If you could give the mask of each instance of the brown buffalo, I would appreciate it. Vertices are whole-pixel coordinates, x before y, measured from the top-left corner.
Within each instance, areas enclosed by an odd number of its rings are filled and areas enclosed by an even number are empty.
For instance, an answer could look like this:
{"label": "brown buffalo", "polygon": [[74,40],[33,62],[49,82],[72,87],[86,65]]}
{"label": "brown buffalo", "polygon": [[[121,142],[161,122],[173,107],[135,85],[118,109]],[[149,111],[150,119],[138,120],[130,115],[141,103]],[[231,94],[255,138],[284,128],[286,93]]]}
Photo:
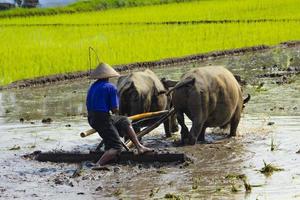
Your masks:
{"label": "brown buffalo", "polygon": [[[187,143],[192,145],[196,143],[197,139],[201,141],[205,141],[205,131],[207,127],[224,127],[230,124],[230,136],[235,136],[240,119],[244,103],[249,100],[250,96],[244,101],[242,95],[241,87],[231,72],[224,67],[220,66],[207,66],[194,69],[183,75],[175,87],[172,100],[176,111],[178,123],[181,125],[181,138],[182,143]],[[192,122],[192,126],[190,132],[184,122],[184,115],[185,113]]]}
{"label": "brown buffalo", "polygon": [[[138,72],[133,72],[128,75],[122,76],[118,79],[117,86],[120,99],[120,114],[130,116],[142,113],[149,112],[159,111],[169,109],[171,101],[169,97],[165,94],[167,89],[163,82],[159,79],[155,73],[148,69],[144,71]],[[176,117],[174,117],[168,121],[164,123],[166,135],[169,136],[173,132],[178,130],[177,122],[176,121]],[[166,80],[163,81],[167,82]]]}

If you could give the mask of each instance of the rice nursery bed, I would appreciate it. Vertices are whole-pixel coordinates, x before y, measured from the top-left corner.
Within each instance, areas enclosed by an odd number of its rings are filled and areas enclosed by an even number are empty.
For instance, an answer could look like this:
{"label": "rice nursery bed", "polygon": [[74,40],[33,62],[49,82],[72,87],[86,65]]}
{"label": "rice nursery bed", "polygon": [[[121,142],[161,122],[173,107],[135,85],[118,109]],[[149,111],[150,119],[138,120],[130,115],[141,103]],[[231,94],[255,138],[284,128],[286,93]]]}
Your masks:
{"label": "rice nursery bed", "polygon": [[[279,0],[266,0],[262,1],[258,0],[245,0],[241,1],[229,0],[213,0],[207,1],[199,0],[201,1],[196,1],[176,3],[171,3],[162,5],[142,6],[130,8],[109,9],[104,11],[87,12],[71,14],[65,14],[46,16],[19,17],[5,18],[0,20],[0,24],[6,23],[19,24],[33,24],[31,23],[42,24],[46,23],[55,24],[59,23],[74,24],[93,24],[104,23],[137,22],[150,22],[173,21],[202,20],[221,20],[264,19],[300,19],[300,9],[298,0],[287,0],[283,1]],[[4,11],[0,16],[5,15]]]}
{"label": "rice nursery bed", "polygon": [[[199,53],[258,45],[262,44],[271,45],[290,40],[300,40],[300,13],[296,0],[288,0],[284,2],[276,0],[272,1],[268,0],[263,2],[250,0],[240,1],[225,0],[219,1],[207,1],[191,2],[133,8],[113,9],[101,12],[91,12],[50,16],[19,17],[0,19],[0,85],[5,85],[17,80],[34,77],[89,69],[88,54],[88,48],[93,47],[97,52],[100,59],[113,65],[156,60]],[[201,23],[187,23],[200,20]],[[204,20],[213,20],[212,24]],[[95,58],[92,66],[96,64]],[[176,23],[164,23],[172,21]],[[182,24],[183,20],[187,22]]]}

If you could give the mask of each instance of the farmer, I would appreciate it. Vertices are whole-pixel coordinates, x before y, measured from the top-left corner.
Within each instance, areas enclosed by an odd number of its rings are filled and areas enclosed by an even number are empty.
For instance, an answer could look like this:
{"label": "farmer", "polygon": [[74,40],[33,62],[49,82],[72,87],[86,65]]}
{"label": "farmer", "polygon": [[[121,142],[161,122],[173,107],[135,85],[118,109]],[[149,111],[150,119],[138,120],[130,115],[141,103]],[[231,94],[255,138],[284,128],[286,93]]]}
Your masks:
{"label": "farmer", "polygon": [[[88,121],[91,127],[95,129],[103,139],[105,147],[105,152],[96,164],[101,166],[112,160],[121,152],[122,148],[122,143],[119,136],[123,137],[126,133],[137,148],[139,154],[151,151],[153,150],[142,145],[137,138],[135,133],[132,127],[131,123],[127,117],[118,115],[119,99],[117,93],[117,89],[115,85],[109,82],[108,83],[109,78],[121,76],[112,67],[105,63],[101,63],[90,75],[90,79],[98,79],[90,86],[87,96],[86,103],[88,114]],[[116,115],[111,115],[110,112],[111,112]]]}

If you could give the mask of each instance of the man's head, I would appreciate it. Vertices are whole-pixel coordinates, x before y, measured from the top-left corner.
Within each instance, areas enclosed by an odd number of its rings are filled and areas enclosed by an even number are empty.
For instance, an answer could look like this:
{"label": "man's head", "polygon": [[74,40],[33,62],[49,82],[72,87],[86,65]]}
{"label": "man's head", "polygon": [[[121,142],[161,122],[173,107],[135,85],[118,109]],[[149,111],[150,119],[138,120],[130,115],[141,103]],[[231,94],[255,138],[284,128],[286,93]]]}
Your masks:
{"label": "man's head", "polygon": [[89,77],[91,79],[110,79],[108,78],[117,77],[121,75],[116,71],[109,65],[105,63],[100,63],[97,67],[97,68],[92,71]]}

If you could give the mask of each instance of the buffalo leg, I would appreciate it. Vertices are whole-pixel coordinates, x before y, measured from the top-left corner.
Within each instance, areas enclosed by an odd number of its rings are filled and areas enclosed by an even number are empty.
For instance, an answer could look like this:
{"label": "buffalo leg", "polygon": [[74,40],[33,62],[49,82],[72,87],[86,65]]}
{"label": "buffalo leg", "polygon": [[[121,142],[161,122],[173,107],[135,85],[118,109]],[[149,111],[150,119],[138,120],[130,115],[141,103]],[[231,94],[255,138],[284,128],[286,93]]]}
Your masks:
{"label": "buffalo leg", "polygon": [[167,119],[164,123],[164,128],[166,136],[167,137],[171,137],[171,131],[170,120],[168,117],[168,121]]}
{"label": "buffalo leg", "polygon": [[230,125],[230,137],[235,136],[236,136],[236,133],[237,129],[240,119],[241,113],[239,108],[237,108],[237,109],[231,120]]}
{"label": "buffalo leg", "polygon": [[173,115],[169,117],[168,120],[167,119],[164,123],[164,128],[166,135],[166,137],[171,137],[171,134],[177,132],[178,130],[178,124],[176,118],[176,117],[177,116]]}
{"label": "buffalo leg", "polygon": [[189,136],[189,143],[190,145],[194,145],[198,139],[198,137],[200,137],[199,140],[201,141],[205,141],[205,139],[204,132],[206,131],[202,132],[202,131],[204,123],[197,119],[196,119],[192,121],[192,126]]}
{"label": "buffalo leg", "polygon": [[183,145],[186,138],[187,140],[189,133],[189,131],[186,125],[185,124],[184,120],[184,116],[183,112],[177,112],[177,117],[178,123],[179,123],[181,127],[181,132],[180,130],[181,136],[181,141]]}
{"label": "buffalo leg", "polygon": [[179,130],[178,125],[176,118],[176,114],[172,116],[171,115],[170,124],[171,128],[171,132],[174,133],[178,131]]}
{"label": "buffalo leg", "polygon": [[197,139],[199,141],[205,141],[205,135],[206,127],[203,126],[203,127],[200,134]]}

